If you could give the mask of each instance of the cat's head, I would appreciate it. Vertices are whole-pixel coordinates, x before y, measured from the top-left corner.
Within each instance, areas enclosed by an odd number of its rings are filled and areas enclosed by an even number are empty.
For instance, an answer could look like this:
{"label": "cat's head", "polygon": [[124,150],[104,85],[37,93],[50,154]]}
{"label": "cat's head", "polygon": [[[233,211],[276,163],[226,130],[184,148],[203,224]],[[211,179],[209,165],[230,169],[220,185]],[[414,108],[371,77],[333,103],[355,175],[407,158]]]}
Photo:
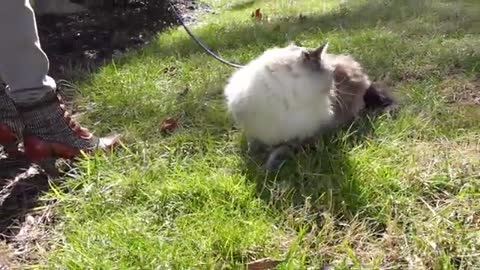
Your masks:
{"label": "cat's head", "polygon": [[308,77],[312,78],[316,88],[323,93],[329,94],[333,84],[333,67],[328,63],[332,62],[327,60],[327,56],[328,42],[325,43],[314,49],[303,48],[300,55],[300,59],[299,64],[306,73]]}
{"label": "cat's head", "polygon": [[314,49],[307,49],[303,50],[301,55],[303,63],[309,68],[313,71],[323,72],[321,71],[331,72],[331,68],[328,67],[325,61],[325,55],[326,55],[329,43],[327,42],[329,41],[326,42],[320,46]]}

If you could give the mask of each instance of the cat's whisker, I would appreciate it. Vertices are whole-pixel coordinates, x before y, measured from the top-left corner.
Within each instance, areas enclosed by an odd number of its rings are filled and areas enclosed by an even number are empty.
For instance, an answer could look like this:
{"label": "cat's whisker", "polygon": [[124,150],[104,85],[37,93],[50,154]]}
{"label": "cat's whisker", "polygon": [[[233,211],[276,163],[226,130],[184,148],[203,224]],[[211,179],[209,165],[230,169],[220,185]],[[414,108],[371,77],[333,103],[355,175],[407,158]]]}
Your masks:
{"label": "cat's whisker", "polygon": [[348,109],[346,104],[343,99],[344,98],[339,97],[341,96],[335,95],[336,101],[337,101],[336,104],[339,104],[340,108],[342,111]]}
{"label": "cat's whisker", "polygon": [[356,96],[357,93],[351,93],[340,90],[337,86],[336,88],[336,92],[340,93],[345,95]]}

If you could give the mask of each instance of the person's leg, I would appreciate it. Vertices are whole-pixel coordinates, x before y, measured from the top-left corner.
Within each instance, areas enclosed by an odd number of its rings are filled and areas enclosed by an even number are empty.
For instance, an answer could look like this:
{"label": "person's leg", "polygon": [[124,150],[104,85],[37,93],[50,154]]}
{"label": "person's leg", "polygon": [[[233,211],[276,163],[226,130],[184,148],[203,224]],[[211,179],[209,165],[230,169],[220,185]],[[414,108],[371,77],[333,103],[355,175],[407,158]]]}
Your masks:
{"label": "person's leg", "polygon": [[[47,76],[48,68],[48,59],[41,49],[37,32],[35,20],[32,10],[27,6],[23,0],[3,0],[0,4],[0,34],[3,38],[0,42],[0,144],[4,146],[9,154],[17,153],[17,144],[21,139],[23,128],[23,124],[11,97],[15,97],[19,101],[28,101],[40,98],[49,90],[55,89],[55,81]],[[11,91],[7,93],[4,83],[8,82]]]}
{"label": "person's leg", "polygon": [[71,158],[83,150],[88,150],[103,146],[108,146],[113,142],[99,139],[71,119],[55,92],[55,81],[48,76],[49,62],[47,57],[40,46],[34,12],[28,0],[0,0],[0,36],[5,37],[0,43],[0,75],[7,85],[7,93],[13,101],[20,117],[24,124],[23,135],[26,155],[34,161],[40,161],[45,159],[58,157]]}
{"label": "person's leg", "polygon": [[35,16],[32,8],[28,0],[2,0],[0,4],[0,35],[3,37],[0,43],[0,75],[9,88],[8,94],[15,102],[28,103],[38,100],[43,97],[46,93],[55,89],[55,81],[47,75],[49,68],[49,61],[46,55],[41,48],[37,28]]}
{"label": "person's leg", "polygon": [[11,157],[18,156],[19,154],[18,147],[18,143],[21,139],[22,132],[23,128],[23,124],[13,102],[7,94],[5,90],[5,86],[0,77],[0,145],[3,146],[7,154]]}

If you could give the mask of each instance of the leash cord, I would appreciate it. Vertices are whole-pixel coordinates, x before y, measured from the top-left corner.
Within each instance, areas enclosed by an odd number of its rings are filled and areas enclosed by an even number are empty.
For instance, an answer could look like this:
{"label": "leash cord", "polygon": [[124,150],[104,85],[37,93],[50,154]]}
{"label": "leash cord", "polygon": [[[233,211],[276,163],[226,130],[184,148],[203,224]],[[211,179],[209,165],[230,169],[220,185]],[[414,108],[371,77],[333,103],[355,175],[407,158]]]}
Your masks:
{"label": "leash cord", "polygon": [[213,52],[198,39],[188,28],[183,21],[181,17],[178,13],[176,9],[170,0],[168,0],[169,4],[175,15],[191,38],[209,54],[216,59],[221,62],[227,65],[231,66],[235,68],[242,68],[243,66],[238,64],[232,63],[224,59],[217,55]]}

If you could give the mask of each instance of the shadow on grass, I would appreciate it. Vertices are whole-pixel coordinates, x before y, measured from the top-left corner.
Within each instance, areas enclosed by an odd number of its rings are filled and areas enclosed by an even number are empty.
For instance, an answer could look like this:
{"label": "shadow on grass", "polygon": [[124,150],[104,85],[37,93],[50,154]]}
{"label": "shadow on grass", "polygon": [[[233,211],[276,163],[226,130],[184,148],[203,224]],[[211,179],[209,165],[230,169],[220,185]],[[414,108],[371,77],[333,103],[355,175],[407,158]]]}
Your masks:
{"label": "shadow on grass", "polygon": [[[306,33],[319,32],[328,37],[328,32],[362,30],[382,26],[388,31],[398,32],[413,37],[430,37],[442,33],[454,35],[472,33],[476,31],[468,19],[459,20],[456,16],[446,16],[448,10],[443,6],[429,6],[426,1],[371,1],[353,8],[337,9],[325,15],[309,15],[305,18],[279,18],[270,23],[225,28],[214,24],[194,32],[214,50],[220,52],[231,52],[254,43],[258,46],[264,48],[282,44],[289,40],[294,40]],[[316,151],[300,154],[297,163],[290,162],[277,174],[268,174],[263,172],[254,161],[245,155],[245,172],[249,180],[256,184],[258,196],[275,207],[303,206],[307,197],[317,212],[325,210],[347,217],[352,217],[367,208],[368,201],[362,196],[361,187],[355,165],[348,154],[351,149],[375,133],[374,125],[365,119],[350,128],[356,131],[346,139],[338,138],[345,130],[323,136]],[[145,49],[154,59],[169,56],[177,56],[182,59],[204,52],[186,35],[181,39],[172,43],[160,41]],[[461,62],[456,68],[466,70],[474,67],[476,62],[474,58],[463,58],[456,52],[449,52],[434,61],[443,62],[454,60]],[[374,49],[385,50],[385,45],[391,45],[390,54],[394,55],[395,51],[405,49],[394,44],[379,44],[374,38],[363,41],[363,46],[370,46]],[[197,121],[213,126],[216,122],[201,115],[194,115]],[[418,27],[402,27],[424,16],[428,22],[418,21]],[[455,28],[438,28],[442,23],[454,23]],[[383,68],[394,68],[392,63],[387,60],[382,61]],[[250,59],[228,59],[243,63]],[[370,63],[371,67],[377,64],[374,58]],[[121,64],[127,64],[130,58],[126,58]],[[437,17],[428,23],[429,16]],[[405,44],[409,49],[412,44]],[[404,45],[401,40],[397,43]],[[197,120],[201,118],[208,121]],[[419,71],[417,75],[423,75]]]}
{"label": "shadow on grass", "polygon": [[[243,25],[226,28],[218,25],[214,25],[193,31],[215,51],[219,52],[232,51],[255,44],[260,49],[284,44],[288,41],[298,39],[305,33],[320,33],[327,38],[329,32],[363,30],[383,25],[387,30],[425,38],[437,34],[435,23],[418,22],[418,27],[403,27],[406,23],[410,23],[419,17],[442,14],[438,19],[439,24],[452,22],[456,28],[444,29],[446,34],[474,33],[475,29],[471,24],[474,20],[466,19],[445,7],[430,6],[425,3],[430,1],[404,1],[400,0],[380,1],[375,0],[349,8],[338,8],[324,15],[306,15],[306,17],[276,18],[270,23],[261,23],[253,25]],[[320,210],[326,207],[347,216],[353,216],[368,203],[361,197],[360,184],[355,173],[355,166],[348,155],[349,150],[373,132],[371,124],[363,121],[352,128],[360,128],[355,135],[349,137],[346,141],[336,138],[337,133],[323,136],[317,150],[299,156],[298,164],[290,164],[277,175],[266,175],[258,170],[257,166],[247,159],[246,172],[250,180],[256,183],[259,196],[277,206],[290,203],[299,206],[305,204],[305,197],[310,197],[314,206]],[[108,42],[108,59],[119,44],[113,41],[113,36],[105,32],[119,24],[111,24],[107,30],[101,29],[100,36],[107,41],[89,41],[92,33],[85,33],[80,40],[75,39],[75,31],[70,32],[66,40],[61,36],[54,36],[50,42],[52,50],[47,49],[47,54],[55,61],[51,63],[58,77],[69,78],[60,74],[70,67],[57,64],[68,58],[58,52],[80,48],[81,57],[91,57],[91,51],[86,54],[82,42],[93,42],[92,46],[101,46],[103,42]],[[139,54],[150,53],[156,58],[175,56],[186,58],[194,54],[205,53],[185,34],[183,38],[171,43],[163,43],[161,36],[159,42],[136,50]],[[42,192],[45,185],[41,184],[40,188],[34,189],[30,192],[18,192],[19,196],[12,196],[8,205],[21,205],[20,209],[32,209],[30,203]],[[230,7],[237,10],[255,7],[255,1],[246,1],[239,5]],[[118,61],[117,67],[128,64],[129,60],[135,57],[135,53]],[[284,185],[290,194],[279,193],[278,185]],[[237,62],[244,63],[251,59],[241,57],[236,59],[228,59]],[[97,70],[86,67],[83,71],[90,76]],[[25,205],[17,201],[21,196],[28,198]],[[45,37],[56,31],[56,27],[45,32]],[[375,44],[376,40],[367,40],[364,46]],[[130,37],[119,32],[119,40]],[[2,217],[11,220],[11,214]],[[250,12],[246,11],[244,16],[250,16]],[[43,37],[42,42],[49,46]],[[64,41],[56,43],[57,38]],[[130,121],[133,119],[124,119],[125,122]],[[21,212],[18,217],[23,218]]]}
{"label": "shadow on grass", "polygon": [[246,1],[238,2],[237,2],[228,6],[228,9],[231,10],[239,10],[253,7],[257,1],[255,0],[244,0]]}
{"label": "shadow on grass", "polygon": [[[146,46],[155,33],[163,30],[175,21],[172,12],[168,11],[166,7],[161,7],[165,1],[160,1],[158,7],[129,2],[125,7],[116,6],[111,9],[93,9],[87,12],[62,15],[45,14],[36,16],[40,41],[50,61],[49,73],[53,78],[70,80],[75,79],[85,79],[97,71],[99,67],[109,63],[120,53],[132,50],[139,50]],[[186,4],[190,0],[179,0],[180,4]]]}
{"label": "shadow on grass", "polygon": [[[37,15],[36,18],[40,40],[43,49],[48,56],[50,63],[49,75],[58,81],[59,90],[63,89],[61,80],[87,79],[102,66],[109,63],[116,53],[129,50],[138,50],[148,43],[150,37],[157,32],[165,29],[169,24],[174,22],[173,14],[157,8],[153,12],[146,6],[138,8],[114,9],[107,12],[97,10],[85,13],[66,15]],[[25,219],[25,215],[32,212],[33,208],[37,206],[39,197],[45,192],[49,190],[49,184],[46,176],[36,173],[30,173],[28,169],[33,165],[24,159],[2,158],[3,152],[0,148],[0,240],[8,240],[18,232],[20,228],[16,226],[21,224]],[[185,4],[189,1],[182,0],[177,2]],[[3,84],[0,84],[0,91],[4,91]]]}
{"label": "shadow on grass", "polygon": [[[283,44],[289,40],[300,39],[306,34],[319,33],[328,38],[329,33],[340,34],[344,31],[352,31],[373,28],[379,25],[388,31],[428,37],[436,35],[436,27],[442,23],[455,22],[456,28],[446,28],[447,34],[456,35],[461,32],[468,33],[475,31],[469,19],[459,19],[454,16],[439,16],[446,12],[444,7],[435,5],[432,7],[424,1],[402,1],[398,0],[384,1],[372,0],[362,4],[356,4],[346,9],[338,8],[329,13],[308,15],[304,18],[295,17],[289,18],[274,18],[272,23],[244,24],[229,26],[213,24],[194,31],[206,44],[232,62],[245,63],[266,48]],[[396,36],[383,37],[374,32],[366,36],[361,35],[348,43],[338,42],[341,51],[351,53],[358,58],[375,81],[387,77],[392,81],[419,80],[431,77],[432,70],[425,68],[427,60],[429,66],[439,66],[435,69],[447,73],[451,70],[475,70],[475,57],[454,48],[444,48],[440,45],[431,50],[420,46],[415,46],[404,40],[398,40]],[[157,62],[170,57],[187,60],[198,55],[207,55],[181,28],[182,36],[176,36],[174,41],[169,40],[170,36],[160,36],[158,41],[135,53],[130,54],[116,62],[117,69],[134,61],[138,58],[146,62]],[[119,124],[123,125],[128,122],[145,122],[154,110],[149,111],[143,103],[137,108],[131,110],[132,114],[127,114]],[[197,113],[203,105],[200,100],[193,104],[189,103],[188,107],[178,107],[178,112],[168,112],[182,114],[189,111],[195,111],[194,120],[212,126],[218,123]],[[125,95],[121,98],[116,95],[116,100],[122,100],[122,104],[114,104],[114,110],[123,111],[124,106],[131,106],[133,95]],[[402,27],[422,16],[426,18],[435,17],[440,23],[424,22],[419,21],[417,27]],[[220,100],[223,82],[214,87],[204,86],[209,93],[218,89],[218,96],[213,97]],[[216,61],[219,66],[225,67],[227,73],[219,75],[218,80],[225,80],[225,76],[233,70]],[[202,68],[202,62],[197,62],[197,68]],[[176,69],[177,63],[172,63],[171,69]],[[194,96],[196,100],[210,97],[203,97]],[[182,86],[178,86],[178,92],[182,92]],[[162,105],[153,103],[152,107]],[[281,29],[276,32],[271,29]],[[193,94],[187,94],[190,99]],[[182,82],[187,86],[189,82]]]}
{"label": "shadow on grass", "polygon": [[[322,135],[315,147],[308,149],[301,153],[295,158],[288,160],[278,172],[268,172],[264,170],[259,162],[254,160],[246,154],[246,143],[242,146],[245,163],[244,172],[248,180],[255,183],[257,196],[266,202],[270,207],[284,213],[292,209],[310,217],[314,217],[314,222],[321,228],[324,221],[322,214],[326,212],[342,220],[351,220],[360,215],[365,218],[376,218],[381,209],[374,209],[362,191],[362,183],[359,177],[359,170],[353,160],[349,155],[350,150],[365,141],[375,137],[375,120],[382,115],[388,113],[384,110],[368,111],[366,118],[355,122],[349,126],[344,126],[335,131]],[[377,222],[372,229],[378,232],[384,231],[385,227],[381,222]],[[397,110],[390,112],[390,116],[395,118]]]}
{"label": "shadow on grass", "polygon": [[[370,0],[363,4],[354,4],[344,7],[337,7],[328,13],[320,15],[315,14],[303,16],[273,18],[270,23],[246,24],[226,28],[220,25],[214,25],[194,31],[197,36],[201,39],[214,51],[221,53],[227,51],[231,51],[254,44],[263,48],[274,46],[281,46],[290,41],[295,41],[305,33],[320,33],[327,39],[329,32],[338,31],[350,31],[370,29],[378,26],[385,27],[387,31],[391,31],[417,37],[429,37],[439,33],[456,35],[461,34],[478,33],[478,29],[474,26],[475,20],[464,14],[466,7],[451,0],[447,1],[448,5],[433,5],[428,1],[408,1],[396,0],[386,1]],[[204,52],[186,35],[177,42],[163,44],[160,39],[160,44],[152,47],[152,51],[160,56],[172,56],[187,57],[194,53]],[[250,59],[228,59],[234,62],[246,63]],[[452,10],[453,5],[457,5],[460,11]],[[247,11],[245,16],[250,16]]]}
{"label": "shadow on grass", "polygon": [[46,176],[31,168],[32,164],[26,160],[22,159],[1,158],[0,161],[0,241],[8,241],[10,236],[16,235],[20,229],[20,225],[25,218],[25,215],[31,212],[33,208],[37,205],[37,201],[41,195],[49,189],[49,183]]}

